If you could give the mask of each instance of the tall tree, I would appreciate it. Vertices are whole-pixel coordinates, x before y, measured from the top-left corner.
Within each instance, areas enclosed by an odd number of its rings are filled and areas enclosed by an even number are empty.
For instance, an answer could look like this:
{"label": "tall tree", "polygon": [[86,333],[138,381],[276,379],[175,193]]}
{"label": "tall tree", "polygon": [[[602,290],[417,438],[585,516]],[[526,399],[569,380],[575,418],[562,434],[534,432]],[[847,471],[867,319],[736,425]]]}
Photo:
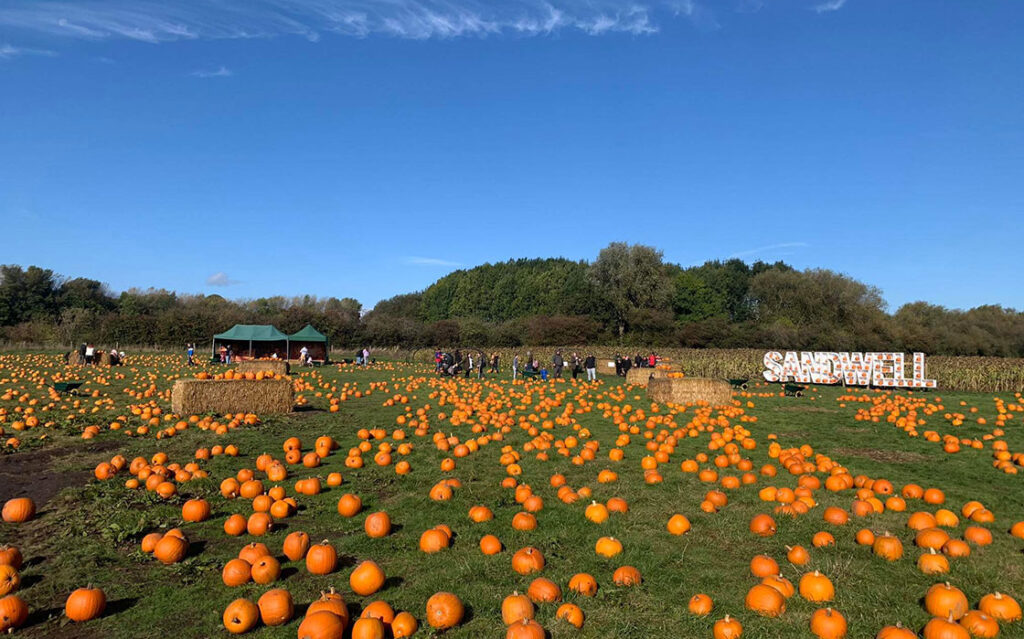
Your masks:
{"label": "tall tree", "polygon": [[664,310],[667,306],[671,291],[662,257],[662,252],[652,247],[615,242],[601,250],[597,258],[590,266],[589,275],[595,287],[612,309],[619,339],[624,336],[630,315],[635,309]]}

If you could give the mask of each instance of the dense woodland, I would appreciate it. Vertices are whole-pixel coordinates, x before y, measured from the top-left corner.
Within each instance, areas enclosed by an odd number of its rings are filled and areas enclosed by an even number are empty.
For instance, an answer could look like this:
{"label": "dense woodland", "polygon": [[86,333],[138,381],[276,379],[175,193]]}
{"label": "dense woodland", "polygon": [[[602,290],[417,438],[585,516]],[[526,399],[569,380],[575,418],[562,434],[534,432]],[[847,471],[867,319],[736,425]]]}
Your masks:
{"label": "dense woodland", "polygon": [[917,301],[888,313],[879,289],[824,269],[796,270],[781,262],[748,264],[739,260],[715,261],[688,268],[663,262],[661,252],[650,247],[612,243],[591,262],[560,259],[521,259],[452,272],[423,291],[385,299],[366,312],[354,298],[278,297],[231,301],[218,295],[191,295],[153,289],[113,292],[96,280],[63,277],[43,267],[0,266],[0,338],[14,344],[65,345],[81,342],[179,347],[188,342],[207,343],[211,336],[237,323],[271,324],[291,333],[310,323],[330,336],[336,347],[465,345],[496,346],[579,344],[618,344],[657,347],[733,347],[844,350],[900,350],[955,355],[1024,356],[1024,313],[994,305],[961,311]]}

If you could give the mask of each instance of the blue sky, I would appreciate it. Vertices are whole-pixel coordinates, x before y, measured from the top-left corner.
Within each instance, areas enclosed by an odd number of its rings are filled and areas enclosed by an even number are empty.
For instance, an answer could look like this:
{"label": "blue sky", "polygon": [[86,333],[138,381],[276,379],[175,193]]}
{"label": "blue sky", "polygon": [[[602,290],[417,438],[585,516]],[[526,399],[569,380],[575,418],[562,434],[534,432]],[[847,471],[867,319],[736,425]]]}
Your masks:
{"label": "blue sky", "polygon": [[663,248],[666,259],[686,265],[735,256],[838,270],[881,288],[892,309],[919,298],[961,309],[991,302],[1024,309],[1019,242],[1024,211],[1024,40],[1020,36],[1024,3],[992,0],[720,0],[221,0],[206,2],[0,0],[0,217],[4,230],[0,263],[38,264],[67,275],[97,278],[117,290],[149,286],[243,298],[280,294],[351,296],[370,306],[379,299],[423,288],[453,268],[518,257],[555,256],[591,260],[609,241],[641,242]]}

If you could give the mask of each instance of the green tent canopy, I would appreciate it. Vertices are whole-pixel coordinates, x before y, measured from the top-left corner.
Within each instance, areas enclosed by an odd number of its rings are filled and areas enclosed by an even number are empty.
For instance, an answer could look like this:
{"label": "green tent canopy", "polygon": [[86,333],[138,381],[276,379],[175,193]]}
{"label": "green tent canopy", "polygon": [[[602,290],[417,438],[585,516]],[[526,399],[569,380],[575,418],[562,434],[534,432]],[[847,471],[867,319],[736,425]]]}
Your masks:
{"label": "green tent canopy", "polygon": [[299,331],[289,336],[289,359],[299,359],[301,348],[306,347],[311,359],[328,362],[329,342],[328,337],[320,332],[309,324]]}
{"label": "green tent canopy", "polygon": [[288,353],[289,337],[271,325],[246,325],[238,324],[225,332],[214,335],[212,350],[215,358],[217,354],[218,344],[230,344],[237,356],[247,351],[249,358],[267,357],[276,352],[282,347],[283,352]]}

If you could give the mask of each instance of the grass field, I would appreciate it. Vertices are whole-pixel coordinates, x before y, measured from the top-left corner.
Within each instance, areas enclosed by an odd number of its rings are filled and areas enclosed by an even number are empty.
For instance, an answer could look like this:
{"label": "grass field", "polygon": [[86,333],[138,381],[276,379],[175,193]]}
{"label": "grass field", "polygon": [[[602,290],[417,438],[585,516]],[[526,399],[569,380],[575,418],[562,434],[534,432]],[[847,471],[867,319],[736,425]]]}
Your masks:
{"label": "grass field", "polygon": [[[331,586],[341,592],[353,615],[378,598],[420,620],[417,636],[502,637],[501,600],[542,575],[561,586],[563,600],[578,604],[586,618],[580,630],[554,616],[559,604],[539,604],[536,617],[552,637],[611,638],[711,637],[713,623],[728,614],[742,621],[745,638],[811,637],[810,615],[823,606],[793,594],[779,618],[762,617],[744,607],[744,596],[759,580],[749,572],[752,557],[769,554],[794,586],[807,571],[819,570],[835,583],[833,607],[846,617],[850,637],[874,637],[883,626],[899,622],[917,632],[932,618],[921,602],[930,585],[947,580],[962,590],[973,608],[985,594],[999,591],[1024,601],[1024,540],[1010,535],[1011,524],[1024,520],[1024,478],[993,466],[1003,441],[1009,458],[1024,450],[1020,396],[946,393],[899,395],[921,401],[909,424],[905,411],[889,418],[891,394],[817,387],[801,398],[779,396],[777,387],[753,386],[725,410],[650,405],[643,388],[624,387],[616,377],[602,377],[596,385],[567,381],[511,385],[507,379],[440,379],[421,364],[383,363],[366,370],[338,365],[293,373],[303,399],[302,410],[218,433],[192,425],[166,437],[164,429],[180,420],[169,415],[168,390],[175,376],[195,374],[171,356],[141,356],[124,369],[67,369],[49,354],[0,356],[2,439],[16,437],[0,456],[0,501],[28,494],[36,500],[37,517],[25,523],[0,523],[0,543],[19,547],[25,559],[17,592],[32,612],[18,637],[227,637],[220,616],[236,597],[255,599],[271,588],[287,588],[297,605],[294,621],[280,627],[257,627],[248,637],[295,637],[305,607]],[[339,445],[316,469],[285,462],[288,478],[278,483],[299,507],[265,536],[228,536],[222,527],[228,515],[253,513],[250,500],[223,498],[219,486],[266,453],[285,461],[284,442],[298,436],[306,453],[325,434]],[[144,488],[127,489],[128,468],[106,481],[95,480],[93,469],[118,454],[129,460],[167,453],[167,464],[195,462],[197,450],[233,444],[240,453],[196,462],[210,476],[177,483],[177,494],[165,499]],[[915,565],[921,551],[907,522],[911,512],[953,510],[960,522],[944,531],[958,539],[971,524],[992,531],[991,545],[971,545],[971,556],[951,558],[948,575],[926,576]],[[857,488],[829,491],[824,485],[832,467],[844,468],[862,484],[885,478],[899,494],[907,483],[944,491],[944,505],[908,498],[903,513],[889,509],[834,526],[822,519],[826,507],[857,510]],[[273,585],[225,586],[220,571],[250,541],[264,542],[281,561],[282,573]],[[786,450],[806,446],[803,470],[820,481],[805,514],[786,515],[758,495],[767,486],[797,488],[799,477],[783,468]],[[340,564],[330,575],[311,575],[302,561],[289,561],[281,554],[284,536],[299,530],[335,546]],[[513,489],[500,485],[510,474],[502,452],[520,455],[518,480],[543,499],[536,530],[513,530],[512,517],[523,510]],[[139,549],[146,533],[181,527],[192,544],[184,561],[165,566]],[[67,594],[90,583],[104,590],[109,604],[102,618],[74,625],[62,615]],[[439,590],[455,593],[467,605],[459,626],[439,634],[426,624],[425,601]],[[351,567],[368,558],[378,563],[388,577],[381,591],[362,598],[349,589]],[[901,560],[885,561],[854,540],[862,528],[899,537],[905,550]],[[698,468],[711,470],[729,439],[740,445],[713,482],[681,469],[682,462],[709,456]],[[541,550],[547,563],[539,574],[521,576],[512,570],[512,554],[527,545]],[[420,534],[440,523],[454,530],[451,547],[430,555],[419,550]],[[56,376],[86,380],[83,399],[52,398],[43,386]],[[625,498],[629,509],[597,525],[583,515],[588,503]],[[295,480],[340,472],[344,483],[311,496],[295,494]],[[377,540],[364,533],[364,519],[378,510],[389,513],[394,530]],[[213,507],[209,520],[184,524],[181,504],[199,496]],[[590,598],[567,590],[570,577],[584,571],[600,584]],[[644,581],[633,588],[614,585],[612,573],[623,564],[637,567]],[[752,535],[748,524],[760,513],[772,514],[779,530],[769,538]],[[687,601],[698,592],[713,598],[714,612],[702,618],[688,613]],[[612,559],[596,555],[595,542],[604,535],[622,540],[623,552]],[[650,441],[663,454],[658,484],[642,466]],[[352,518],[339,515],[336,504],[346,492],[360,496],[363,510]],[[972,523],[960,510],[975,499],[994,515],[993,522]],[[413,447],[382,467],[373,460],[381,443]],[[564,504],[550,482],[559,473],[573,492],[593,495]],[[458,478],[451,500],[436,501],[428,494],[436,482]],[[701,510],[707,491],[721,489],[729,502],[714,513]],[[683,536],[670,535],[665,524],[676,513],[686,515],[693,528]],[[800,568],[787,561],[787,545],[809,548],[810,563]],[[499,537],[505,550],[489,557],[478,547],[483,534]],[[456,458],[454,440],[484,438],[476,451]],[[490,507],[494,520],[474,524],[467,513],[475,504]],[[749,471],[756,482],[724,489],[721,481]],[[1024,623],[1002,623],[1000,637],[1024,637]],[[812,547],[812,537],[821,530],[834,535],[834,547]],[[349,450],[362,444],[362,468],[345,465]],[[40,425],[15,431],[30,406]],[[360,430],[385,429],[384,439],[361,439]],[[600,484],[597,474],[609,468],[618,480]],[[874,483],[880,505],[887,500],[883,482]],[[592,460],[579,457],[589,441],[596,451]],[[395,473],[398,460],[410,462],[409,474]],[[146,404],[164,411],[143,421]],[[83,428],[98,425],[96,436],[82,439]],[[876,421],[856,417],[876,406]],[[774,478],[761,472],[767,464],[779,470]],[[445,459],[454,459],[454,470],[441,471]],[[275,484],[257,470],[267,490]]]}

